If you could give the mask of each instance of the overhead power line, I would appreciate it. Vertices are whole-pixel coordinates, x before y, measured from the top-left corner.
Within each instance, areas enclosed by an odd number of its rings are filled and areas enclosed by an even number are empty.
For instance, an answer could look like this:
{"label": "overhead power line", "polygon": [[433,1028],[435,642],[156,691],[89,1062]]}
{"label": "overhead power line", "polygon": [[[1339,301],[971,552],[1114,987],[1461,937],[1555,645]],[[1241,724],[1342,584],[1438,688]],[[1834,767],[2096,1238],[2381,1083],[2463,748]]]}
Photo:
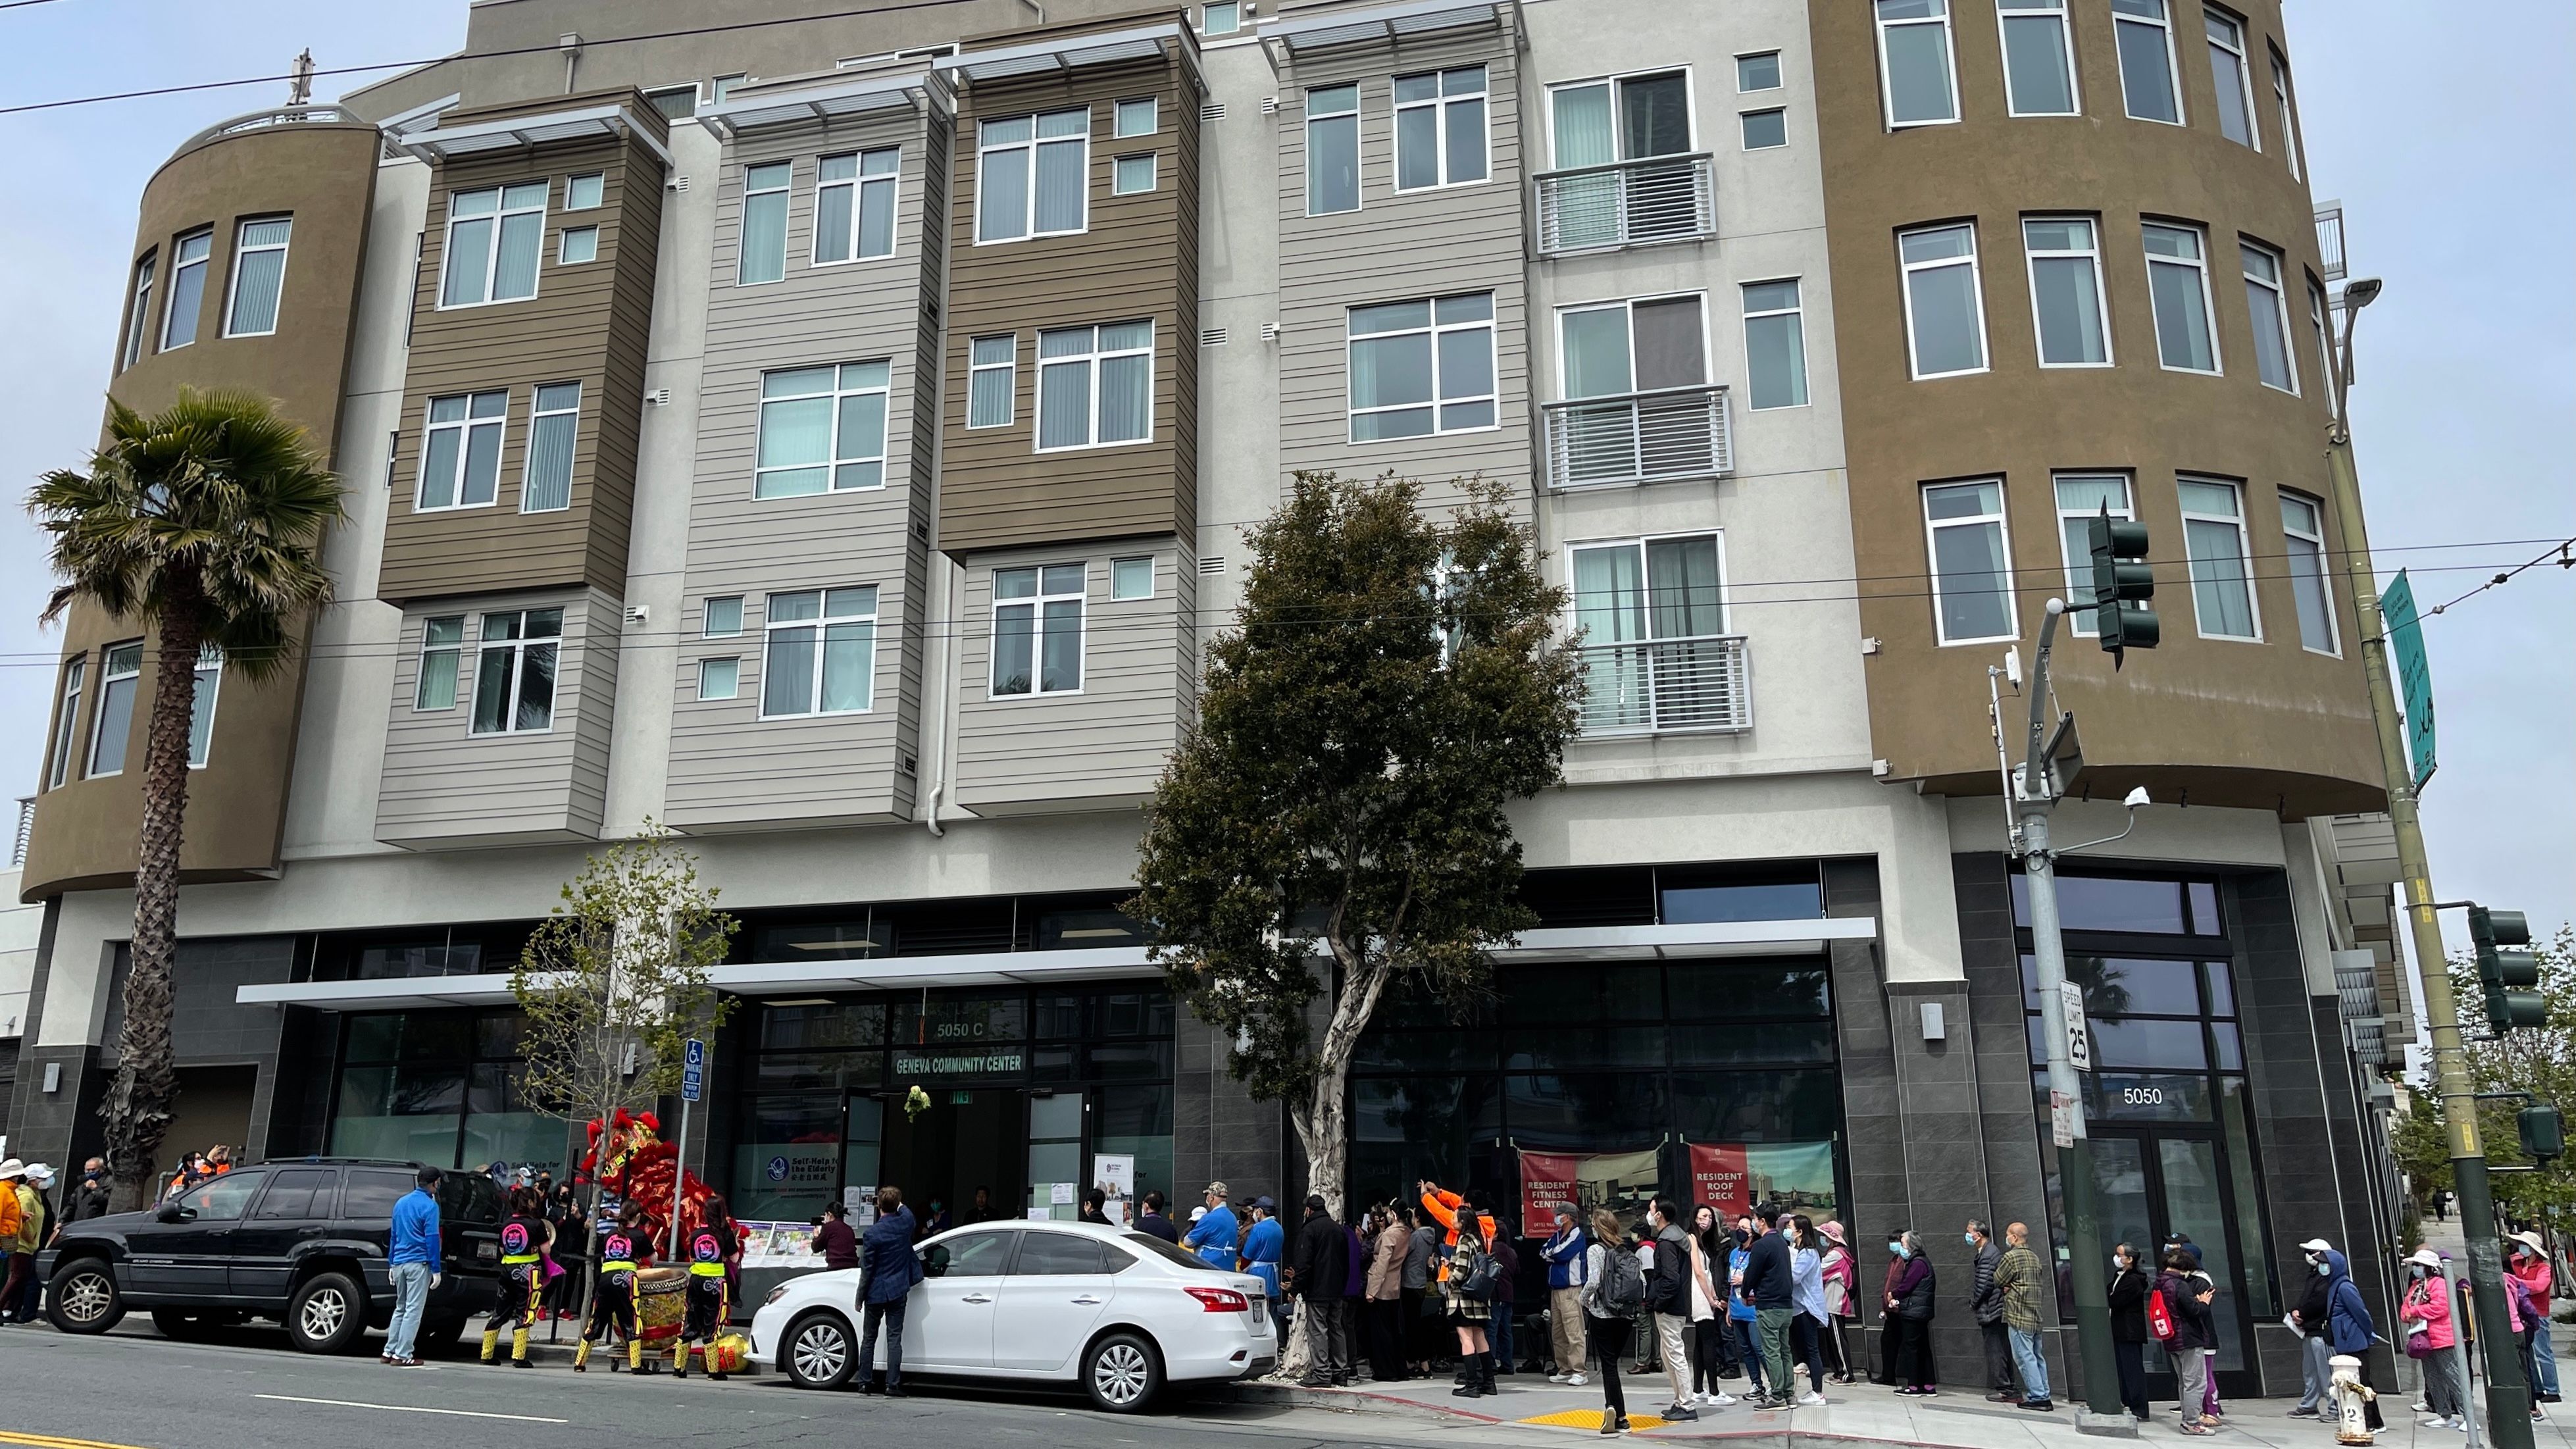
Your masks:
{"label": "overhead power line", "polygon": [[2507,583],[2521,573],[2545,563],[2554,563],[2563,569],[2576,568],[2576,537],[2557,544],[2550,550],[2510,570],[2497,574],[2486,582],[2432,609],[2429,613],[2437,616],[2472,597]]}

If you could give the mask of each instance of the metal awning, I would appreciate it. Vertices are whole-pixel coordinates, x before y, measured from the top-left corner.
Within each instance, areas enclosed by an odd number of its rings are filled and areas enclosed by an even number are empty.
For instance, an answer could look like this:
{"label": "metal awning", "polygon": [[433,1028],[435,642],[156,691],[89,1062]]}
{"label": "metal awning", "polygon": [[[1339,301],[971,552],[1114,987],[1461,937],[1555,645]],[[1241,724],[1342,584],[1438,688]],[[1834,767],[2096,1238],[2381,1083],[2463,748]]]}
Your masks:
{"label": "metal awning", "polygon": [[1035,42],[973,50],[935,60],[938,71],[957,73],[970,83],[1066,72],[1085,67],[1161,57],[1168,53],[1180,56],[1196,80],[1197,72],[1194,38],[1181,22],[1175,20],[1137,27],[1063,36]]}
{"label": "metal awning", "polygon": [[1874,941],[1879,931],[1876,917],[1857,916],[1763,921],[1541,929],[1522,932],[1516,945],[1493,952],[1498,961],[1684,959],[1822,953],[1832,941]]}
{"label": "metal awning", "polygon": [[236,1004],[295,1005],[342,1011],[386,1010],[508,1005],[516,1001],[507,972],[455,976],[256,984],[237,987]]}
{"label": "metal awning", "polygon": [[698,120],[721,139],[729,140],[746,131],[786,124],[840,119],[918,108],[933,85],[932,72],[925,68],[894,75],[883,75],[831,84],[753,94],[698,112]]}
{"label": "metal awning", "polygon": [[1502,8],[1496,3],[1459,4],[1456,0],[1414,0],[1410,3],[1381,6],[1356,11],[1338,10],[1317,13],[1295,12],[1273,23],[1267,38],[1283,46],[1291,56],[1331,47],[1374,42],[1389,43],[1434,32],[1495,24]]}
{"label": "metal awning", "polygon": [[445,124],[406,136],[389,136],[389,143],[420,160],[434,164],[459,157],[569,141],[630,136],[643,142],[668,170],[675,162],[666,145],[625,106],[613,104],[452,126]]}

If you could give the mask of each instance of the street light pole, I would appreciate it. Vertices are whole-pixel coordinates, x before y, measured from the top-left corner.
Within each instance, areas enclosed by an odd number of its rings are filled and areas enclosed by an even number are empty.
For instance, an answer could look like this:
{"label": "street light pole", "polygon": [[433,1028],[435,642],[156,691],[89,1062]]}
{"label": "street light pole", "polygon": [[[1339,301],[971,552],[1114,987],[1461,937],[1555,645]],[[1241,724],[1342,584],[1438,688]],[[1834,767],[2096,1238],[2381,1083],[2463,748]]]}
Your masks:
{"label": "street light pole", "polygon": [[2383,627],[2357,475],[2351,455],[2348,391],[2353,373],[2352,334],[2360,311],[2380,294],[2380,280],[2354,279],[2345,289],[2346,324],[2333,379],[2337,403],[2327,453],[2344,545],[2344,564],[2379,742],[2387,800],[2406,892],[2412,948],[2432,1038],[2436,1076],[2466,1243],[2479,1340],[2486,1347],[2490,1436],[2497,1449],[2532,1449],[2529,1389],[2513,1345],[2493,1203],[2477,1117],[2477,1087],[2469,1073],[2420,825],[2411,764],[2407,757],[2383,646]]}
{"label": "street light pole", "polygon": [[2135,1436],[2135,1426],[2121,1400],[2102,1266],[2105,1260],[2081,1087],[2073,1057],[2063,942],[2057,902],[2049,816],[2058,791],[2049,759],[2049,666],[2054,637],[2066,608],[2063,600],[2049,599],[2031,674],[2027,756],[2019,782],[2020,820],[2019,848],[2023,858],[2033,949],[2046,1045],[2052,1128],[2066,1229],[2087,1408],[2078,1415],[2079,1432]]}

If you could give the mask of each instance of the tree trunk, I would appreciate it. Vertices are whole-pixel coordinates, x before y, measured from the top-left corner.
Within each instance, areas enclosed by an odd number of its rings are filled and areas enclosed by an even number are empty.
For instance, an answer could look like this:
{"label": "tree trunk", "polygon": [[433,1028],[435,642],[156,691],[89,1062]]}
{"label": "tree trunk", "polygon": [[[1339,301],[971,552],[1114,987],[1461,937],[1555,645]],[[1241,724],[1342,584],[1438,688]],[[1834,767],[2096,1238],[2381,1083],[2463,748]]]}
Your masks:
{"label": "tree trunk", "polygon": [[[1364,1031],[1389,979],[1390,971],[1381,961],[1352,966],[1345,951],[1336,943],[1336,955],[1344,960],[1344,983],[1317,1055],[1315,1080],[1305,1101],[1289,1103],[1290,1120],[1309,1163],[1309,1194],[1322,1196],[1336,1221],[1349,1222],[1343,1211],[1347,1192],[1348,1152],[1347,1075],[1359,1035]],[[1312,1365],[1306,1335],[1299,1331],[1283,1346],[1278,1376],[1284,1379],[1303,1378]],[[1297,1219],[1283,1203],[1289,1222]]]}
{"label": "tree trunk", "polygon": [[101,1110],[114,1184],[114,1210],[134,1210],[150,1205],[156,1178],[155,1162],[175,1106],[176,1088],[172,1034],[176,912],[197,658],[203,633],[194,580],[175,579],[160,624],[154,670],[154,695],[148,720],[130,964],[123,990],[119,1063]]}

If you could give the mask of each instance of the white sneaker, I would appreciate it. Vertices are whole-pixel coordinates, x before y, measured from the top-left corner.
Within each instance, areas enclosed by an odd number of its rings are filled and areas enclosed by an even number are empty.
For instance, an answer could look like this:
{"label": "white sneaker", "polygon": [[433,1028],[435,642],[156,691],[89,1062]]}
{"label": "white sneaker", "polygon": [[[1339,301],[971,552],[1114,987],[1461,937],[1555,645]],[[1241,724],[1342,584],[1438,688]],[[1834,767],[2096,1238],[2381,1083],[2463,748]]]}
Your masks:
{"label": "white sneaker", "polygon": [[2455,1416],[2446,1421],[2445,1426],[2454,1431],[2465,1434],[2467,1430],[2467,1422],[2464,1416]]}
{"label": "white sneaker", "polygon": [[1566,1382],[1567,1386],[1579,1387],[1584,1386],[1589,1382],[1587,1376],[1581,1373],[1574,1373],[1567,1377]]}
{"label": "white sneaker", "polygon": [[2428,1413],[2420,1422],[2421,1427],[2449,1427],[2451,1421],[2443,1416]]}
{"label": "white sneaker", "polygon": [[1737,1397],[1721,1390],[1705,1397],[1705,1401],[1712,1406],[1721,1407],[1730,1406],[1738,1402]]}
{"label": "white sneaker", "polygon": [[1548,1375],[1548,1382],[1561,1385],[1568,1383],[1574,1376],[1564,1372],[1556,1372]]}
{"label": "white sneaker", "polygon": [[1802,1406],[1824,1406],[1828,1401],[1822,1393],[1812,1391],[1799,1398],[1797,1402]]}

